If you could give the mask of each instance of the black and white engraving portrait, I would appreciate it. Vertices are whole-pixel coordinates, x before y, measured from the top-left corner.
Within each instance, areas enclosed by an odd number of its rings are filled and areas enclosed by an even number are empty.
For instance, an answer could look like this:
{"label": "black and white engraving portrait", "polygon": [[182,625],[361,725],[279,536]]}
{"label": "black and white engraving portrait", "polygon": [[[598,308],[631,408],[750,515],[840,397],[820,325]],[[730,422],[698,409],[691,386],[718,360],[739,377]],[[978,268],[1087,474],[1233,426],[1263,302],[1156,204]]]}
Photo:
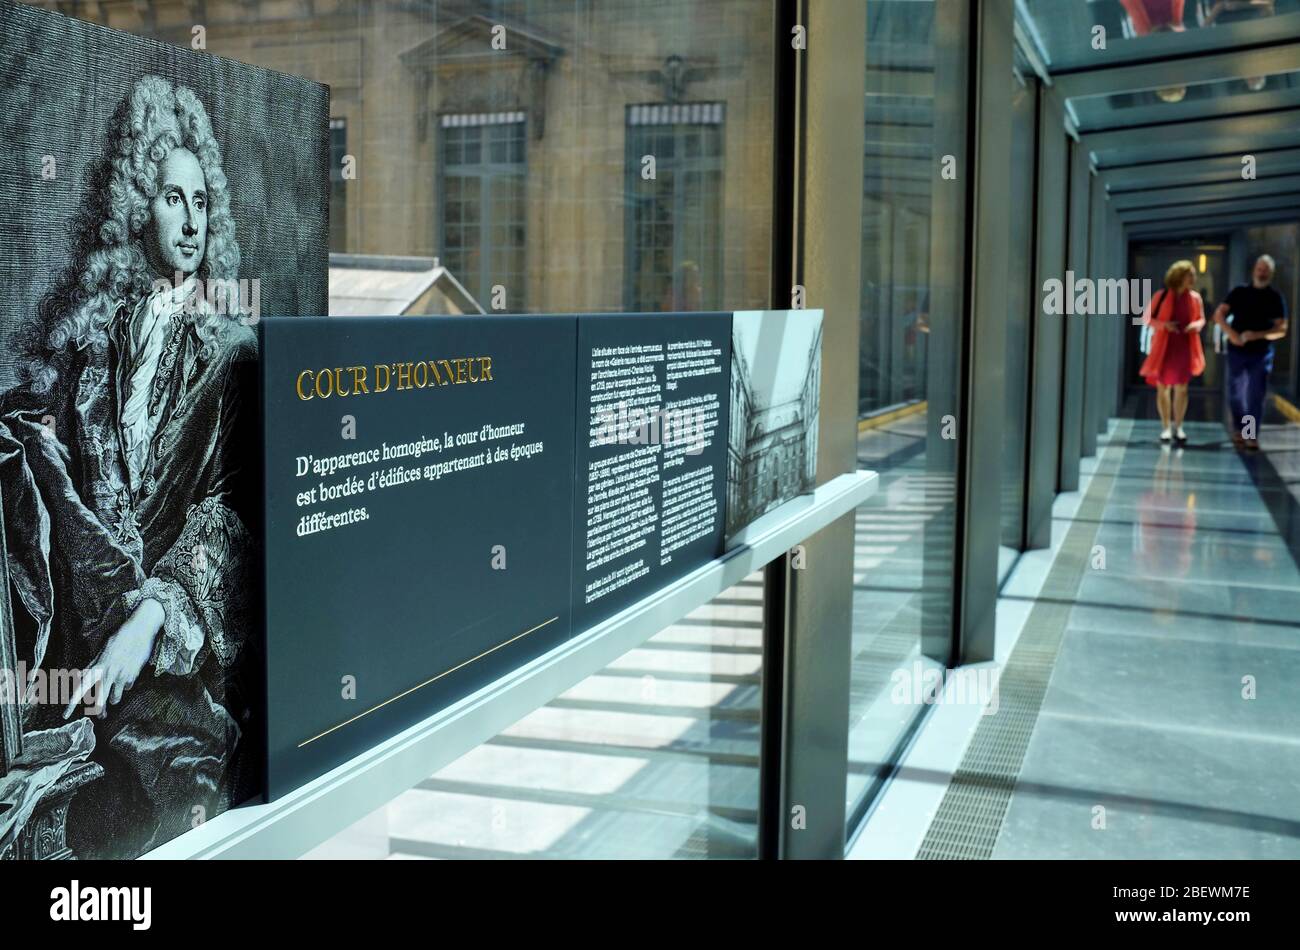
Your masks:
{"label": "black and white engraving portrait", "polygon": [[762,514],[815,487],[816,476],[821,360],[822,311],[815,310],[735,312],[733,319],[727,490],[727,540]]}
{"label": "black and white engraving portrait", "polygon": [[[10,689],[0,682],[8,753],[0,762],[0,856],[135,857],[260,791],[261,684],[259,521],[261,512],[255,323],[273,298],[279,315],[325,311],[327,176],[295,186],[289,160],[284,177],[310,227],[288,222],[277,250],[318,282],[267,294],[278,268],[249,272],[248,237],[276,230],[274,218],[246,228],[239,211],[240,181],[225,160],[227,141],[257,139],[269,155],[275,129],[228,130],[260,113],[237,108],[240,74],[265,88],[266,72],[210,59],[185,82],[184,50],[157,56],[165,70],[150,72],[146,62],[161,45],[0,4],[0,74],[6,90],[31,89],[41,70],[21,56],[22,37],[54,29],[76,49],[110,48],[137,73],[112,88],[99,76],[97,89],[45,136],[56,170],[3,167],[4,176],[29,174],[40,184],[16,190],[19,197],[57,196],[64,207],[77,183],[76,213],[56,219],[9,206],[0,213],[4,267],[22,271],[40,296],[0,326],[10,361],[0,403],[0,497],[3,519],[5,609],[0,615]],[[13,102],[0,102],[0,138],[31,161],[40,150],[41,130],[13,115]],[[24,265],[9,228],[24,221],[41,221],[48,237],[47,267]],[[325,156],[326,91],[303,83],[317,95],[307,139],[316,137]],[[214,68],[223,72],[222,115],[203,101]],[[309,155],[305,175],[325,167]]]}

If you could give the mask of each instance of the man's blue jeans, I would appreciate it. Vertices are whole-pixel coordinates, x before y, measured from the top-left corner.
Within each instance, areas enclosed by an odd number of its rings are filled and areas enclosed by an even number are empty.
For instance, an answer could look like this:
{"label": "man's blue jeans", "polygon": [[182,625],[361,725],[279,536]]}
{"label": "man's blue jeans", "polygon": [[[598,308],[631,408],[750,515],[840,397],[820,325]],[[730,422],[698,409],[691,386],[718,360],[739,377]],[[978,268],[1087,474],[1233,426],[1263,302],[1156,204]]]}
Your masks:
{"label": "man's blue jeans", "polygon": [[1273,364],[1273,348],[1271,344],[1266,350],[1252,352],[1240,347],[1229,345],[1227,364],[1228,401],[1231,418],[1230,428],[1239,434],[1247,424],[1242,419],[1247,416],[1254,421],[1251,430],[1256,438],[1263,418],[1267,380]]}

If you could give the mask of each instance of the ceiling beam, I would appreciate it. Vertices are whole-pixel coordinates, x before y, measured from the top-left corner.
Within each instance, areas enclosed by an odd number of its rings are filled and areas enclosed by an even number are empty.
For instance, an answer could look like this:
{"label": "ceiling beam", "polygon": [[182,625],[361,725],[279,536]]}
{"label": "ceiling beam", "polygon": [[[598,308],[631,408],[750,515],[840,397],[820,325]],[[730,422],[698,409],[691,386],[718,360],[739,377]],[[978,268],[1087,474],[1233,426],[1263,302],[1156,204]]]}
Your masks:
{"label": "ceiling beam", "polygon": [[1144,139],[1152,143],[1167,144],[1181,142],[1240,144],[1245,152],[1250,149],[1250,137],[1289,132],[1294,132],[1298,144],[1300,144],[1300,108],[1250,114],[1229,116],[1125,129],[1079,133],[1081,142],[1094,151],[1121,150],[1126,147],[1141,148]]}
{"label": "ceiling beam", "polygon": [[1258,212],[1247,215],[1214,215],[1193,219],[1188,219],[1171,222],[1151,222],[1126,226],[1126,232],[1129,239],[1143,239],[1173,237],[1188,234],[1220,231],[1227,232],[1243,227],[1293,223],[1300,219],[1300,208],[1289,212]]}
{"label": "ceiling beam", "polygon": [[1080,130],[1084,133],[1162,125],[1173,122],[1191,121],[1267,111],[1300,108],[1300,87],[1285,88],[1189,100],[1176,103],[1159,102],[1146,105],[1101,110],[1079,109],[1076,102],[1075,111],[1080,117]]}
{"label": "ceiling beam", "polygon": [[1055,88],[1067,99],[1155,89],[1269,75],[1296,70],[1300,65],[1300,41],[1293,41],[1247,50],[1232,50],[1130,65],[1119,65],[1054,76]]}
{"label": "ceiling beam", "polygon": [[[1103,168],[1098,174],[1112,196],[1130,191],[1143,190],[1155,183],[1174,185],[1205,183],[1231,180],[1235,176],[1239,178],[1244,167],[1241,155],[1224,155],[1211,158],[1181,159],[1138,165]],[[1300,148],[1254,152],[1256,176],[1279,175],[1300,172]]]}
{"label": "ceiling beam", "polygon": [[1143,221],[1162,221],[1216,214],[1244,213],[1257,210],[1288,209],[1300,206],[1300,192],[1289,194],[1224,202],[1206,201],[1167,207],[1125,211],[1118,212],[1124,223],[1135,223]]}
{"label": "ceiling beam", "polygon": [[1205,214],[1198,218],[1184,218],[1178,221],[1146,221],[1126,226],[1129,234],[1177,234],[1209,227],[1220,227],[1229,231],[1244,227],[1252,227],[1258,225],[1276,225],[1293,224],[1300,211],[1266,212],[1262,211],[1251,214]]}
{"label": "ceiling beam", "polygon": [[1110,195],[1112,207],[1118,211],[1133,210],[1150,207],[1173,206],[1207,200],[1260,197],[1270,195],[1300,192],[1300,173],[1253,180],[1232,180],[1194,185],[1185,185],[1173,187],[1161,187]]}

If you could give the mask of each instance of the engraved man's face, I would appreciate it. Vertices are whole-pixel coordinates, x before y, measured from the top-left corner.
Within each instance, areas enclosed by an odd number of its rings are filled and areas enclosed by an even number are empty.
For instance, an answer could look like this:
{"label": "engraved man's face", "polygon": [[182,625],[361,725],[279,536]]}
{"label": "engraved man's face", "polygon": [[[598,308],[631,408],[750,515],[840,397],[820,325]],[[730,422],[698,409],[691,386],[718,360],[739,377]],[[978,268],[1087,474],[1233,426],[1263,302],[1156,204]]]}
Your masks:
{"label": "engraved man's face", "polygon": [[188,277],[198,270],[204,258],[208,221],[208,199],[204,174],[196,156],[186,148],[174,148],[159,165],[157,194],[150,204],[151,220],[145,231],[146,253],[156,276],[169,279],[178,271]]}

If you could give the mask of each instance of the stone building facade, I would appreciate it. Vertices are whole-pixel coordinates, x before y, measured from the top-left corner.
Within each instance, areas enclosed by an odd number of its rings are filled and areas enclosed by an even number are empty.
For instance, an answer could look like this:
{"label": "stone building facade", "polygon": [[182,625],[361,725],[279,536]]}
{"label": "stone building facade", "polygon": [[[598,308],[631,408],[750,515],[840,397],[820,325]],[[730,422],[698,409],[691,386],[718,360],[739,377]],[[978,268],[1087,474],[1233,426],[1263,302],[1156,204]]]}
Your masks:
{"label": "stone building facade", "polygon": [[35,5],[178,45],[203,45],[215,55],[303,76],[331,86],[333,154],[332,250],[353,254],[440,257],[486,309],[535,312],[758,308],[768,306],[772,167],[772,7],[762,0],[642,3],[629,0],[263,0],[40,0]]}

